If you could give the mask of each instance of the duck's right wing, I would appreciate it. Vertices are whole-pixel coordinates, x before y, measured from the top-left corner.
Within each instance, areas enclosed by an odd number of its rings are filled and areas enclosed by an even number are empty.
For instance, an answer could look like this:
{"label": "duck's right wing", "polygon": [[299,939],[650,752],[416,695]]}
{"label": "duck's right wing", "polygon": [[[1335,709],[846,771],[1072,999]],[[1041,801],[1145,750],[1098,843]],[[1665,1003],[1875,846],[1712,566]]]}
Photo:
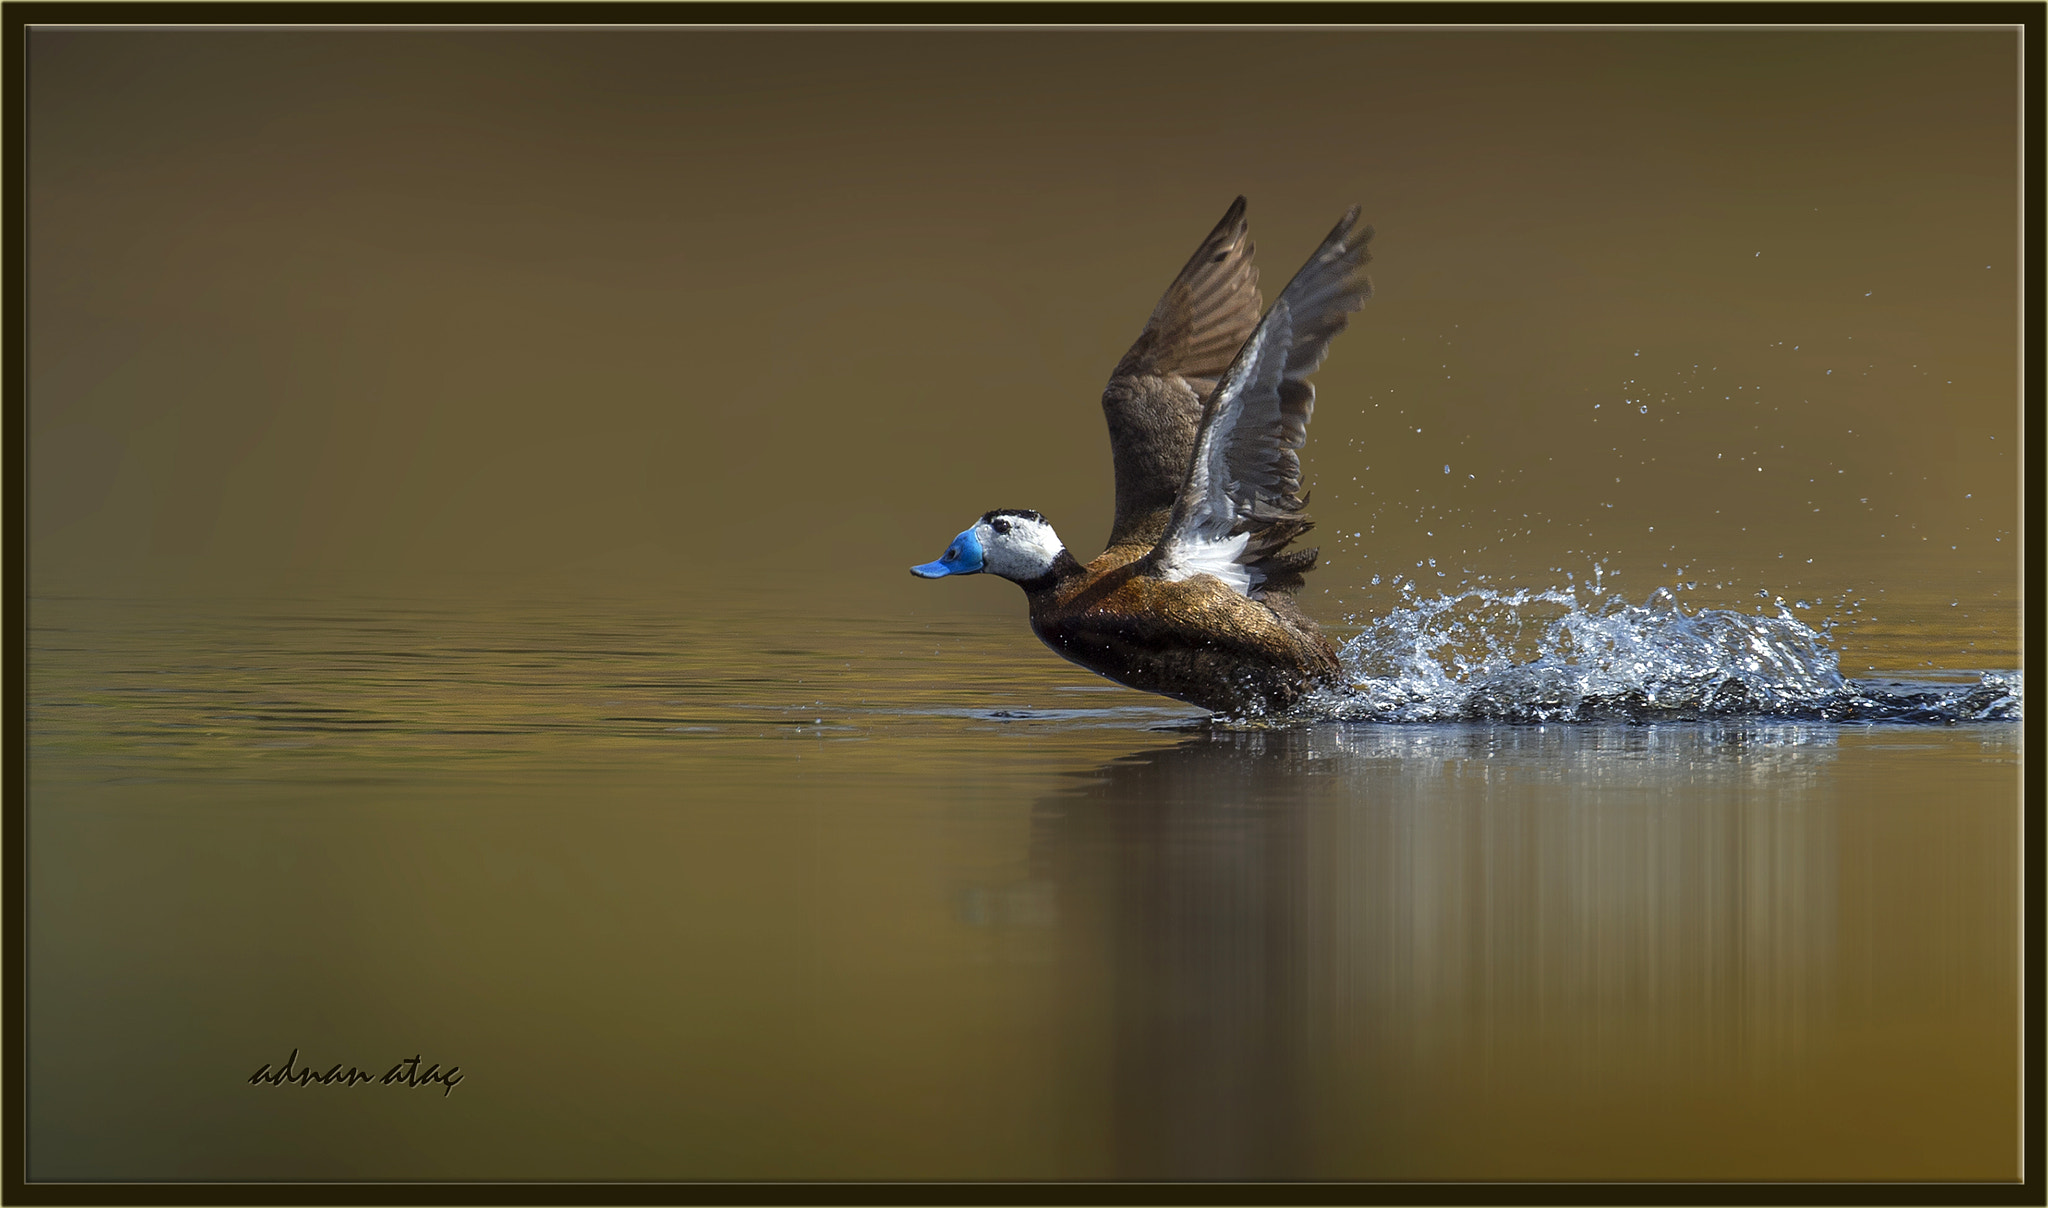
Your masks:
{"label": "duck's right wing", "polygon": [[1323,362],[1330,341],[1370,295],[1370,284],[1360,271],[1369,258],[1370,227],[1354,230],[1360,211],[1354,206],[1286,287],[1248,339],[1205,406],[1202,423],[1181,490],[1161,541],[1149,556],[1149,572],[1170,580],[1209,572],[1242,594],[1294,588],[1314,560],[1314,551],[1283,553],[1289,543],[1313,525],[1303,513],[1298,453],[1304,443],[1316,393],[1308,379]]}
{"label": "duck's right wing", "polygon": [[1204,402],[1258,322],[1262,301],[1243,199],[1240,195],[1202,243],[1157,304],[1146,327],[1116,367],[1102,398],[1113,452],[1116,486],[1115,518],[1108,545],[1155,544],[1162,535],[1188,471]]}

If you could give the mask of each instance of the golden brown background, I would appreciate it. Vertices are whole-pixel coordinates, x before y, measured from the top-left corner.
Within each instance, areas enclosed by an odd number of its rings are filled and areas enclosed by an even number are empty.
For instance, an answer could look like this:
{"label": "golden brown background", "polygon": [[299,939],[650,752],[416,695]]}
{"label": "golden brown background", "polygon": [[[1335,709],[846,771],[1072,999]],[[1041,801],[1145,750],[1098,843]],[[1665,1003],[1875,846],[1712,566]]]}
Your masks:
{"label": "golden brown background", "polygon": [[[1304,601],[1326,623],[1386,612],[1404,574],[1439,589],[1602,582],[1639,604],[1657,584],[1698,582],[1690,601],[1836,617],[1844,672],[2017,667],[2017,35],[2012,31],[37,31],[30,34],[31,517],[29,1167],[31,1178],[1451,1178],[2008,1179],[2019,1159],[2019,726],[1841,725],[1749,718],[1671,724],[1205,727],[1190,709],[1105,684],[1038,646],[1007,583],[907,576],[987,507],[1038,507],[1083,555],[1107,532],[1112,492],[1098,391],[1165,284],[1235,194],[1247,193],[1269,297],[1352,201],[1377,225],[1374,301],[1332,351],[1305,457],[1325,558]],[[246,1084],[295,1049],[313,1063],[461,1062],[470,1079],[450,1096]]]}
{"label": "golden brown background", "polygon": [[1385,605],[1368,581],[1439,557],[1448,576],[1548,586],[1600,559],[1634,599],[1680,572],[1739,603],[1761,590],[1814,600],[1922,584],[2012,639],[2017,497],[2017,38],[2009,31],[113,32],[38,30],[31,38],[32,551],[39,593],[518,592],[540,582],[607,594],[713,583],[850,593],[883,608],[1014,610],[1002,584],[913,585],[903,573],[986,507],[1037,507],[1086,555],[1107,531],[1111,474],[1097,398],[1103,378],[1189,250],[1236,192],[1248,193],[1268,297],[1351,201],[1376,225],[1375,298],[1323,370],[1307,465],[1326,555],[1310,608],[1326,618]]}

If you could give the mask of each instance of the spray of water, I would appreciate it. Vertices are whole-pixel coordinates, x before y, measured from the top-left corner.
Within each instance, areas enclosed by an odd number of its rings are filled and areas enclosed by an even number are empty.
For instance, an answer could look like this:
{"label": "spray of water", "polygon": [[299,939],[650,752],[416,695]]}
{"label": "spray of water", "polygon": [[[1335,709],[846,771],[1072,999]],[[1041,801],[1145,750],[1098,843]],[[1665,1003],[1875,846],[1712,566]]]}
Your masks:
{"label": "spray of water", "polygon": [[1508,593],[1477,587],[1407,605],[1374,619],[1339,651],[1350,686],[1315,694],[1300,710],[1317,718],[1398,722],[1503,721],[1684,720],[1740,716],[1842,721],[1956,722],[2019,719],[2023,687],[2020,673],[1985,673],[1975,686],[1847,680],[1826,637],[1779,606],[1775,617],[1718,609],[1686,610],[1671,589],[1659,588],[1640,606],[1615,595],[1600,597],[1597,575],[1587,589],[1594,602],[1583,604],[1577,592],[1554,589]]}

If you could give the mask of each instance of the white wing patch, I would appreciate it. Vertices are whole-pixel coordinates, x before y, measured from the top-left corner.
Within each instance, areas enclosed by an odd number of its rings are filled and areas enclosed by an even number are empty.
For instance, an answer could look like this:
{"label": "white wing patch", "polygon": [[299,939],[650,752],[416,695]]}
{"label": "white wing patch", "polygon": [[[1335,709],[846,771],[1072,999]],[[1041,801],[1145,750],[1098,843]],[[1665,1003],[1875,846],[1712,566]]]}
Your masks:
{"label": "white wing patch", "polygon": [[1169,581],[1180,581],[1198,574],[1209,574],[1222,581],[1240,595],[1248,596],[1255,583],[1254,571],[1237,562],[1249,539],[1248,532],[1231,537],[1211,539],[1198,536],[1185,537],[1169,546],[1159,565],[1159,577]]}

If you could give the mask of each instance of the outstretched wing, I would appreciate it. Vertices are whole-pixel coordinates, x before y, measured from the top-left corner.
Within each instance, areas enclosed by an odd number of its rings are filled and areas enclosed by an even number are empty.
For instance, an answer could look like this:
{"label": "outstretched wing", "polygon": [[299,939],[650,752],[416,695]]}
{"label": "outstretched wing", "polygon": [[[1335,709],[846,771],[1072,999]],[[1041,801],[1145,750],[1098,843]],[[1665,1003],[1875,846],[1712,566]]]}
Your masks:
{"label": "outstretched wing", "polygon": [[1108,545],[1138,543],[1149,547],[1161,537],[1185,477],[1202,414],[1202,404],[1256,325],[1262,304],[1243,199],[1239,196],[1160,299],[1146,327],[1115,368],[1102,399],[1113,451],[1117,509]]}
{"label": "outstretched wing", "polygon": [[1329,342],[1370,294],[1370,284],[1359,271],[1369,258],[1370,226],[1352,233],[1360,211],[1354,206],[1287,286],[1249,338],[1207,402],[1186,476],[1153,559],[1152,573],[1172,580],[1199,573],[1214,574],[1244,594],[1298,587],[1317,551],[1281,552],[1313,524],[1302,512],[1299,456],[1313,408],[1314,389],[1308,378],[1327,356]]}

